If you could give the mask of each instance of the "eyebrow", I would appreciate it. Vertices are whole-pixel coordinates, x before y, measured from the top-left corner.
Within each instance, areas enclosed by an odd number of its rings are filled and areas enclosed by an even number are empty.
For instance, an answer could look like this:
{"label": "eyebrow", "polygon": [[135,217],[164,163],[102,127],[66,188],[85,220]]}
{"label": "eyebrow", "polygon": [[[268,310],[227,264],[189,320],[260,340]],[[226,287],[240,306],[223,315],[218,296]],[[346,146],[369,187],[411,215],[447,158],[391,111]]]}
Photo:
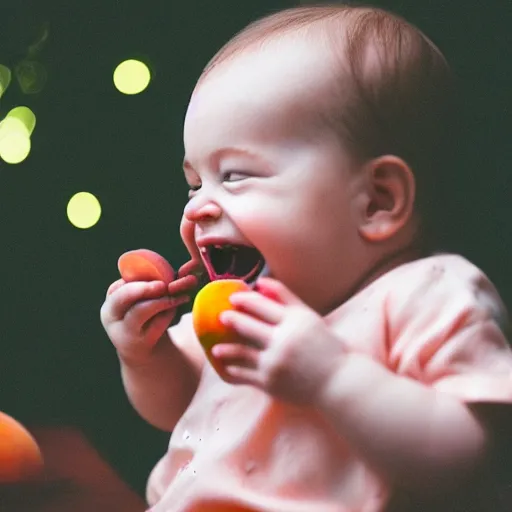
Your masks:
{"label": "eyebrow", "polygon": [[[264,160],[261,156],[254,152],[245,148],[235,147],[224,147],[219,149],[218,149],[211,154],[208,159],[210,163],[215,163],[223,157],[225,156],[232,155],[247,156],[251,158],[259,160]],[[194,170],[192,164],[185,158],[183,162],[183,170]]]}

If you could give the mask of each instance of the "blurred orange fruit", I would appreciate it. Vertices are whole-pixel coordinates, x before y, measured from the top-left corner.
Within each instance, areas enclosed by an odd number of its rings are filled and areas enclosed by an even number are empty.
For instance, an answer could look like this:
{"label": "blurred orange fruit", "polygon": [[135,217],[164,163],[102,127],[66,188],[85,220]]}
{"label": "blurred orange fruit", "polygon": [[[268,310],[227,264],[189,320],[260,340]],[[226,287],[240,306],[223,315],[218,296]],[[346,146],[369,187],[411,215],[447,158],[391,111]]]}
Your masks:
{"label": "blurred orange fruit", "polygon": [[43,458],[39,447],[32,435],[20,423],[10,416],[0,411],[0,483],[9,483],[20,482],[34,478],[39,474],[43,467]]}

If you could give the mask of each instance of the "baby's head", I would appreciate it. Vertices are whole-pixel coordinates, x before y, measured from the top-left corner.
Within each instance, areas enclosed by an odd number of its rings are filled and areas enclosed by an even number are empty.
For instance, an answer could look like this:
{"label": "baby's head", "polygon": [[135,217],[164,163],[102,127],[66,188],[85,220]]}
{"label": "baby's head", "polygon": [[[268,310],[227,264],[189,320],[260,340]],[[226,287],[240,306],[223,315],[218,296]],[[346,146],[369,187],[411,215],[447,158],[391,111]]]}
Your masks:
{"label": "baby's head", "polygon": [[[212,279],[229,275],[250,278],[261,254],[274,275],[316,310],[325,312],[354,292],[382,263],[416,248],[423,235],[423,200],[429,201],[430,185],[443,170],[443,151],[450,120],[452,84],[449,69],[441,53],[420,31],[394,15],[375,8],[330,5],[288,9],[251,24],[221,49],[204,70],[191,99],[184,124],[185,174],[191,188],[191,198],[185,209],[181,233],[191,253],[199,246]],[[212,249],[212,245],[253,246],[257,251]]]}

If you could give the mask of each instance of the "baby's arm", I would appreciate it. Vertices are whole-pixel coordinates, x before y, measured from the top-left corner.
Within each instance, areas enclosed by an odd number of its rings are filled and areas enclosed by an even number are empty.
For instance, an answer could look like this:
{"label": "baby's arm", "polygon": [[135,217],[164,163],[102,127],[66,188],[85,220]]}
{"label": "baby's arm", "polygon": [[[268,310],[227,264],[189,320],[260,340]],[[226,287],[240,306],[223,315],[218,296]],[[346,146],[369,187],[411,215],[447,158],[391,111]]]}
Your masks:
{"label": "baby's arm", "polygon": [[201,350],[193,347],[195,336],[190,320],[187,324],[186,314],[177,325],[168,329],[179,305],[187,302],[190,291],[197,285],[197,278],[193,273],[198,261],[190,261],[181,267],[177,276],[169,263],[161,255],[146,249],[140,249],[125,253],[119,258],[118,267],[122,278],[110,286],[100,313],[101,320],[106,332],[116,349],[120,362],[122,379],[128,398],[139,414],[151,424],[164,430],[172,430],[190,402],[197,387],[202,367]]}
{"label": "baby's arm", "polygon": [[319,405],[320,409],[366,461],[392,485],[419,491],[429,492],[434,489],[441,492],[470,478],[485,460],[491,435],[469,406],[456,398],[403,376],[396,375],[375,361],[362,355],[349,354],[322,394]]}
{"label": "baby's arm", "polygon": [[[426,275],[423,283],[411,280],[409,276],[394,289],[401,291],[387,301],[387,319],[386,333],[387,366],[361,354],[347,353],[321,394],[318,405],[337,430],[350,441],[359,454],[395,488],[401,488],[414,495],[450,494],[453,490],[476,485],[491,460],[491,454],[497,450],[497,433],[504,428],[500,421],[490,421],[488,410],[504,412],[495,417],[510,418],[512,398],[512,352],[500,328],[501,311],[499,298],[485,276],[469,269],[463,280],[448,270]],[[409,280],[418,285],[413,293],[402,293]],[[461,263],[461,273],[467,269]]]}
{"label": "baby's arm", "polygon": [[319,407],[337,428],[375,469],[397,486],[419,491],[445,490],[449,487],[467,482],[490,461],[491,448],[495,451],[498,431],[504,429],[503,424],[488,416],[491,409],[495,418],[509,418],[512,410],[512,352],[501,330],[503,310],[496,292],[485,276],[462,261],[447,258],[445,270],[441,259],[430,273],[425,271],[424,280],[406,275],[386,302],[387,319],[385,349],[387,360],[383,364],[362,354],[350,353],[345,355],[320,397]]}
{"label": "baby's arm", "polygon": [[178,324],[170,328],[158,342],[153,352],[154,356],[143,365],[124,360],[120,355],[121,372],[124,388],[131,403],[138,413],[147,421],[154,426],[166,431],[172,431],[190,403],[197,389],[204,360],[203,352],[194,336],[189,313],[183,316]]}

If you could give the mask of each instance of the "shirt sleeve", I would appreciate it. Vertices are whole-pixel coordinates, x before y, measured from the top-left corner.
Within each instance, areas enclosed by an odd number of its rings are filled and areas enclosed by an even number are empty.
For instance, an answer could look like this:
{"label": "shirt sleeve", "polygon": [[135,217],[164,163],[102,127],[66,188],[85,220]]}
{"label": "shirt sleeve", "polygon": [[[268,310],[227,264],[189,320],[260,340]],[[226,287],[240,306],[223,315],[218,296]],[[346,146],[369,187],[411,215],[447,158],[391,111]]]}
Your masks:
{"label": "shirt sleeve", "polygon": [[503,331],[506,321],[506,312],[495,288],[481,271],[461,257],[428,258],[422,266],[400,276],[388,295],[386,304],[388,323],[387,350],[389,367],[398,374],[409,377],[444,392],[452,394],[467,402],[499,402],[512,403],[512,351]]}

